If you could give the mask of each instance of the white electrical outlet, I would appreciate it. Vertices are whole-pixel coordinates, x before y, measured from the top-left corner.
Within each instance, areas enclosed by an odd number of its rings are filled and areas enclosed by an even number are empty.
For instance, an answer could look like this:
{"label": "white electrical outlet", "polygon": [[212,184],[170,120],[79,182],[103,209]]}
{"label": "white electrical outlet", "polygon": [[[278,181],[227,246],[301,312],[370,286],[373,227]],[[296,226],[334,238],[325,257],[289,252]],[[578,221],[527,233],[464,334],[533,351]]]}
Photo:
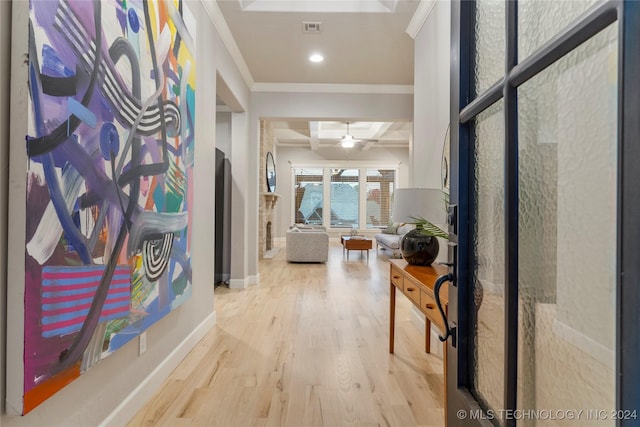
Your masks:
{"label": "white electrical outlet", "polygon": [[147,335],[146,331],[142,332],[139,336],[139,355],[141,355],[146,352],[147,348]]}

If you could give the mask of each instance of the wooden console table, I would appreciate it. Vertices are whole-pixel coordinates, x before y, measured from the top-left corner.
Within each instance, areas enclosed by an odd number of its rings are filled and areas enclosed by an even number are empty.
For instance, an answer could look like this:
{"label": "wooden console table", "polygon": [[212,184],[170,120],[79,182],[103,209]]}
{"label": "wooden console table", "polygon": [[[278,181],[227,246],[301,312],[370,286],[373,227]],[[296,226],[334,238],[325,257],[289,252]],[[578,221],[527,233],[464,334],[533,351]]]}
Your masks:
{"label": "wooden console table", "polygon": [[[440,265],[426,266],[419,266],[409,265],[404,259],[391,259],[390,264],[390,333],[389,352],[394,354],[394,335],[395,321],[396,287],[425,315],[425,352],[430,353],[431,322],[436,325],[444,336],[444,321],[436,305],[433,289],[435,282],[439,276],[446,274],[449,270],[445,267]],[[447,389],[447,342],[443,346],[444,392],[444,403],[445,427],[447,420],[447,399],[446,395]],[[446,315],[448,302],[448,285],[443,285],[440,292],[440,299]]]}

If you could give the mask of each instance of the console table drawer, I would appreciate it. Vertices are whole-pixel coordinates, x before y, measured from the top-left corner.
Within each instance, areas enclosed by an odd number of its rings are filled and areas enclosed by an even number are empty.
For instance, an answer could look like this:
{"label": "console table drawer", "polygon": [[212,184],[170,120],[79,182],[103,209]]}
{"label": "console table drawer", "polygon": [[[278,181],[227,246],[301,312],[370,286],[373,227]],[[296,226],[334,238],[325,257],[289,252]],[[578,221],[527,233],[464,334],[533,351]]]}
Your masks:
{"label": "console table drawer", "polygon": [[435,299],[432,295],[424,291],[421,291],[421,297],[420,304],[421,310],[441,331],[445,329],[444,326],[444,322],[440,313],[437,307]]}
{"label": "console table drawer", "polygon": [[419,306],[420,304],[421,291],[421,287],[416,283],[412,280],[408,278],[404,278],[404,284],[403,293],[417,305]]}
{"label": "console table drawer", "polygon": [[392,265],[391,267],[390,274],[390,281],[397,287],[402,290],[403,288],[403,275],[400,270]]}

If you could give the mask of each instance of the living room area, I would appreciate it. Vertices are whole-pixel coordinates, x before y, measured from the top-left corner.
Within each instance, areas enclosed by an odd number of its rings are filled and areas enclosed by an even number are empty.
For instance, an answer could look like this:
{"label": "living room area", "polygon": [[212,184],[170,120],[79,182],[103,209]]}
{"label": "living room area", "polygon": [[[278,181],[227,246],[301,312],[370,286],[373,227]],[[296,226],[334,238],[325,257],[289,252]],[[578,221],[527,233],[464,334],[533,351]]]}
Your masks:
{"label": "living room area", "polygon": [[[291,232],[305,231],[311,228],[324,231],[333,240],[343,244],[343,236],[357,236],[370,239],[387,229],[392,222],[392,212],[395,190],[408,185],[409,144],[412,128],[412,122],[372,122],[310,121],[298,120],[261,121],[259,225],[259,258],[271,258],[277,249],[275,241],[283,242],[297,237]],[[359,141],[356,147],[347,148],[341,147],[341,140],[346,134]],[[310,146],[309,127],[318,129],[316,147]],[[320,259],[288,259],[294,261],[323,261]],[[350,124],[349,134],[346,128]],[[298,240],[306,237],[298,236]]]}

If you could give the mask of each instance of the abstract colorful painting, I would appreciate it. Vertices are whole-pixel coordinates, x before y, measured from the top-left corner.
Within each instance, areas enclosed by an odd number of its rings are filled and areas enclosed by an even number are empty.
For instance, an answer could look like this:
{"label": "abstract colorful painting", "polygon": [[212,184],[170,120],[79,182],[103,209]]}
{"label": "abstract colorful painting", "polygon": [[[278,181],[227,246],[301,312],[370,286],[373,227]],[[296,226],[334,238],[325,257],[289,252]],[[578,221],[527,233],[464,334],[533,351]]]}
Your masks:
{"label": "abstract colorful painting", "polygon": [[28,85],[30,98],[26,150],[28,158],[26,207],[23,413],[27,413],[78,376],[135,337],[191,296],[191,221],[193,197],[195,98],[195,20],[181,0],[144,1],[140,0],[31,0],[29,7]]}

